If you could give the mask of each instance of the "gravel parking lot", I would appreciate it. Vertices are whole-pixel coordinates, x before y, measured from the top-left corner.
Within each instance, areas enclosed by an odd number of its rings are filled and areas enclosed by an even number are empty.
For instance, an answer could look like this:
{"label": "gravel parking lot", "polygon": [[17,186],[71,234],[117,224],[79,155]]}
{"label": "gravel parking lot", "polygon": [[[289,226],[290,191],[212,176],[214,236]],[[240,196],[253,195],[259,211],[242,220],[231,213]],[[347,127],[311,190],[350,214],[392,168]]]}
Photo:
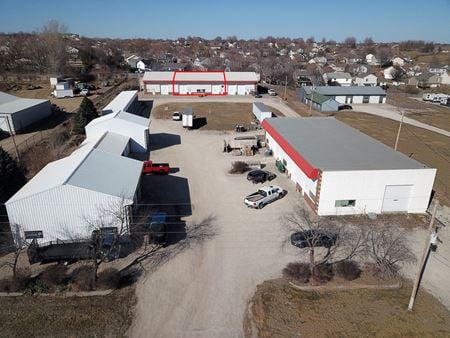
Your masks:
{"label": "gravel parking lot", "polygon": [[[240,158],[222,152],[224,139],[230,139],[234,134],[223,132],[184,130],[179,122],[154,119],[151,126],[151,158],[156,161],[167,161],[178,171],[166,177],[152,176],[147,188],[155,203],[174,204],[192,203],[192,215],[183,218],[188,226],[211,216],[217,235],[202,246],[194,247],[177,256],[148,276],[138,285],[136,317],[130,332],[131,336],[148,337],[210,337],[241,336],[243,316],[246,304],[257,285],[267,279],[278,277],[286,263],[298,259],[298,252],[294,247],[281,245],[289,236],[282,224],[281,217],[295,206],[298,199],[292,182],[286,176],[280,176],[271,182],[288,190],[288,195],[261,210],[247,209],[243,203],[244,196],[256,190],[258,186],[248,182],[244,175],[231,175],[227,172],[232,162]],[[275,172],[273,165],[268,165],[269,169]],[[164,188],[165,182],[172,186]]]}

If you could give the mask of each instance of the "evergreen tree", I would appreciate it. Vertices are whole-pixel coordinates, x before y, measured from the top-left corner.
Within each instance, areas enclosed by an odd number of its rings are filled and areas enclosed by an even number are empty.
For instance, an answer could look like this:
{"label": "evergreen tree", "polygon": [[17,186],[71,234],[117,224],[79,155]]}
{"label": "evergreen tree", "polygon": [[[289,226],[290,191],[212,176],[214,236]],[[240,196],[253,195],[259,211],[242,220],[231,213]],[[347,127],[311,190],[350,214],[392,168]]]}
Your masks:
{"label": "evergreen tree", "polygon": [[15,193],[25,184],[26,180],[23,172],[16,162],[11,156],[10,154],[0,147],[0,203],[3,203],[11,197]]}
{"label": "evergreen tree", "polygon": [[85,126],[90,122],[97,117],[98,117],[96,108],[95,107],[92,101],[85,97],[81,103],[75,118],[74,132],[78,134],[84,134],[85,132]]}

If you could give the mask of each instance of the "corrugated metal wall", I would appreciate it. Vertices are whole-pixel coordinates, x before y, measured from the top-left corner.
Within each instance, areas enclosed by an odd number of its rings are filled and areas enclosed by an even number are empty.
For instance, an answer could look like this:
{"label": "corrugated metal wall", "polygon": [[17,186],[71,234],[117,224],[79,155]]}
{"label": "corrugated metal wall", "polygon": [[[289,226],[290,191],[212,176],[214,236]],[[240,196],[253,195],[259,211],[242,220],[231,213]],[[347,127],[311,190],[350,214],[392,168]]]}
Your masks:
{"label": "corrugated metal wall", "polygon": [[121,203],[121,199],[116,197],[68,185],[64,185],[8,204],[6,206],[11,227],[15,227],[16,224],[21,227],[22,236],[24,231],[43,231],[44,238],[38,241],[42,243],[58,239],[65,240],[85,238],[89,237],[94,229],[87,220],[92,220],[97,219],[101,216],[104,224],[111,227],[111,216],[104,210],[117,208]]}

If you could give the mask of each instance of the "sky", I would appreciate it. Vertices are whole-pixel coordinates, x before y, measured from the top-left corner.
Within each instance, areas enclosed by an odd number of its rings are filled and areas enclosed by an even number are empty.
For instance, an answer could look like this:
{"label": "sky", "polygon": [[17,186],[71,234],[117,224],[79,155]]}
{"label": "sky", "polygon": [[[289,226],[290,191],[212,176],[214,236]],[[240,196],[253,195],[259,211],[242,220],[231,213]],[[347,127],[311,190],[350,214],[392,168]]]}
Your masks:
{"label": "sky", "polygon": [[174,39],[178,37],[197,36],[210,39],[220,36],[224,38],[235,35],[239,38],[248,39],[270,36],[279,37],[313,37],[317,40],[324,38],[340,41],[352,35],[359,40],[370,37],[379,42],[387,42],[411,39],[450,43],[450,0],[371,0],[324,0],[318,1],[306,0],[183,0],[129,0],[71,0],[67,1],[57,0],[0,0],[0,32],[29,32],[37,30],[50,20],[57,20],[67,25],[70,32],[89,37],[134,38],[153,38]]}

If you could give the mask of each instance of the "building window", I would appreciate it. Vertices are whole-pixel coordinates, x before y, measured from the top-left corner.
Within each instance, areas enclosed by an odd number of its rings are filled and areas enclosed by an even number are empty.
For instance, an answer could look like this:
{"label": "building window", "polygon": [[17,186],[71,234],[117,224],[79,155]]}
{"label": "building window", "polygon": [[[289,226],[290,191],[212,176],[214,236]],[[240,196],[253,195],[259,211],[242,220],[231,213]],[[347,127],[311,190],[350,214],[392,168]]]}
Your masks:
{"label": "building window", "polygon": [[335,203],[335,207],[354,207],[356,204],[356,200],[336,200]]}
{"label": "building window", "polygon": [[369,96],[363,96],[363,103],[369,103]]}

